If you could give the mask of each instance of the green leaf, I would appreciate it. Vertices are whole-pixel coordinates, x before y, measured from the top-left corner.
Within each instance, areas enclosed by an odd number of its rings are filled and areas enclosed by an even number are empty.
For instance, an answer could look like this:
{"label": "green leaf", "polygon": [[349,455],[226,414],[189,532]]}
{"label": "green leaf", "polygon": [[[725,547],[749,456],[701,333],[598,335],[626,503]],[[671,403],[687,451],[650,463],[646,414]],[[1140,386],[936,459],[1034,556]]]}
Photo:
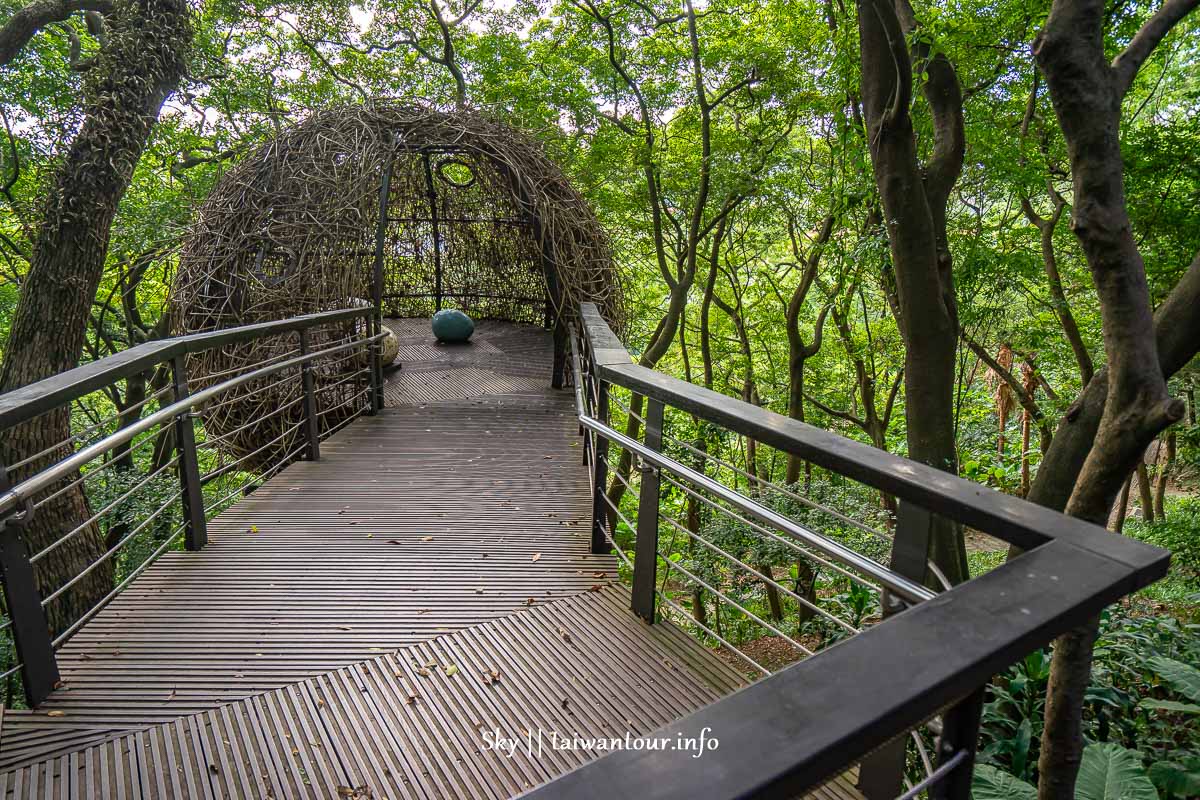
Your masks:
{"label": "green leaf", "polygon": [[1149,767],[1149,777],[1158,788],[1167,794],[1183,798],[1200,796],[1200,758],[1193,757],[1185,759],[1183,763],[1176,761],[1159,761]]}
{"label": "green leaf", "polygon": [[985,764],[977,764],[975,769],[972,781],[972,800],[1036,800],[1037,794],[1035,787],[993,766]]}
{"label": "green leaf", "polygon": [[1200,714],[1200,705],[1179,702],[1167,700],[1145,699],[1139,703],[1140,708],[1155,709],[1173,712],[1193,714]]}
{"label": "green leaf", "polygon": [[1076,784],[1075,800],[1160,800],[1157,791],[1147,775],[1139,754],[1115,744],[1105,743],[1089,745],[1084,750]]}
{"label": "green leaf", "polygon": [[1195,702],[1200,703],[1200,670],[1187,664],[1167,657],[1159,656],[1149,660],[1150,667],[1176,691]]}

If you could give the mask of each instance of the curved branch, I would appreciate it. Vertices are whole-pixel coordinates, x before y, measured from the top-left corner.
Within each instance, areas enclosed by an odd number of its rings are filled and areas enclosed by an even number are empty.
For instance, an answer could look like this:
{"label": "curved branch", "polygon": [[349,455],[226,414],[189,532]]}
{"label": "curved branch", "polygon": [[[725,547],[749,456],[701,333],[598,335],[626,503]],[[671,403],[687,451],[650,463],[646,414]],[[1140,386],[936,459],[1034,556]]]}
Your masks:
{"label": "curved branch", "polygon": [[1200,0],[1166,0],[1156,13],[1146,22],[1123,52],[1112,61],[1113,77],[1118,96],[1122,96],[1127,93],[1141,66],[1174,26],[1196,8],[1200,4]]}
{"label": "curved branch", "polygon": [[81,11],[90,11],[106,14],[111,13],[113,5],[111,0],[39,0],[26,6],[13,14],[0,30],[0,67],[9,64],[33,38],[45,27],[53,23],[65,21],[74,14]]}

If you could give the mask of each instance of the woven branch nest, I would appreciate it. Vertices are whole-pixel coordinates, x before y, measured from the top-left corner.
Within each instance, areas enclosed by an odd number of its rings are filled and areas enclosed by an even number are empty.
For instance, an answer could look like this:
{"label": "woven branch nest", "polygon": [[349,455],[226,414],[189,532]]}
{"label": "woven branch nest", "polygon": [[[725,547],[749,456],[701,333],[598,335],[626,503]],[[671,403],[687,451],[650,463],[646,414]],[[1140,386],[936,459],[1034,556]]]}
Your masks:
{"label": "woven branch nest", "polygon": [[[384,242],[384,316],[425,316],[434,307],[433,251],[441,261],[444,304],[477,316],[539,323],[556,314],[572,317],[580,301],[595,301],[612,324],[620,330],[622,294],[607,237],[590,207],[532,137],[489,115],[473,111],[439,111],[404,102],[383,100],[316,111],[233,167],[217,182],[183,245],[171,301],[176,333],[192,333],[351,306],[372,296],[382,178],[390,162],[391,178]],[[247,424],[299,397],[300,381],[247,384],[204,413],[207,432],[222,439],[221,450],[238,458],[259,450],[249,460],[253,466],[269,465],[296,448],[301,432],[284,433],[300,419],[299,403],[259,425]],[[194,384],[206,385],[235,370],[295,350],[295,335],[237,345],[195,357],[188,365]],[[357,381],[343,381],[356,365],[349,360],[317,369],[317,388],[333,387],[322,400],[323,409],[357,392]],[[344,326],[339,330],[315,330],[310,347],[316,349],[354,333]],[[356,403],[324,416],[323,427],[332,427],[359,407]],[[559,291],[552,303],[543,267],[548,264]],[[440,235],[436,247],[430,217],[439,217]]]}

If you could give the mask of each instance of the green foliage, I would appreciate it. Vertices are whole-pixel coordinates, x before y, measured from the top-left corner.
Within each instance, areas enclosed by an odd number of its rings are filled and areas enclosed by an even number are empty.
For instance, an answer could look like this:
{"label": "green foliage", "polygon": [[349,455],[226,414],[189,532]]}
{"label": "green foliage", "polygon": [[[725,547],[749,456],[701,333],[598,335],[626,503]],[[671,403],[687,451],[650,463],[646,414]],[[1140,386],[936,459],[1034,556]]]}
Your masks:
{"label": "green foliage", "polygon": [[1158,800],[1158,794],[1142,765],[1140,754],[1110,743],[1092,745],[1084,749],[1076,786],[1076,800]]}
{"label": "green foliage", "polygon": [[[1085,747],[1076,783],[1075,800],[1159,800],[1159,794],[1142,764],[1140,754],[1114,744],[1095,744]],[[1037,797],[1037,790],[1032,784],[986,764],[980,764],[973,775],[972,795],[975,800],[1029,800]]]}
{"label": "green foliage", "polygon": [[972,784],[972,800],[1037,800],[1037,789],[1028,783],[988,764],[978,764],[975,769]]}
{"label": "green foliage", "polygon": [[[1117,606],[1106,611],[1102,618],[1091,684],[1086,693],[1084,733],[1091,746],[1091,772],[1110,774],[1110,784],[1099,784],[1094,774],[1088,786],[1119,785],[1118,777],[1132,772],[1130,765],[1136,762],[1139,778],[1134,781],[1131,797],[1145,797],[1150,778],[1166,798],[1188,796],[1168,787],[1187,784],[1200,753],[1200,705],[1200,671],[1191,665],[1200,662],[1200,626],[1183,624],[1171,616],[1141,616],[1129,606]],[[982,764],[996,768],[985,771],[991,781],[997,768],[1014,778],[1034,785],[1049,669],[1050,651],[1038,650],[994,680],[989,688],[983,716],[979,758]],[[1079,797],[1106,797],[1093,792]]]}
{"label": "green foliage", "polygon": [[1200,592],[1200,505],[1200,498],[1186,496],[1172,499],[1167,506],[1165,518],[1148,524],[1140,520],[1130,520],[1127,524],[1126,533],[1148,543],[1171,550],[1172,555],[1172,568],[1171,581],[1180,585],[1183,590],[1193,593]]}

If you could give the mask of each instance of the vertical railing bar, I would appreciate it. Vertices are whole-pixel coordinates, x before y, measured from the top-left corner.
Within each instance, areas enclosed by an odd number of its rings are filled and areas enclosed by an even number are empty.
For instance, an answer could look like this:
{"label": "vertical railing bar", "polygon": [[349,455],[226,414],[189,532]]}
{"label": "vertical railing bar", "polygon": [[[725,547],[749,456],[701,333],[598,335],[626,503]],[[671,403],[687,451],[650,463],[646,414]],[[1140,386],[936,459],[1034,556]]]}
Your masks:
{"label": "vertical railing bar", "polygon": [[[27,504],[24,510],[7,514],[0,521],[0,582],[3,586],[17,659],[21,665],[21,673],[27,701],[31,708],[38,706],[60,684],[60,675],[52,644],[48,621],[37,585],[34,568],[29,559],[29,549],[23,533],[23,526],[33,517],[32,504]],[[0,494],[10,488],[5,466],[0,461]]]}
{"label": "vertical railing bar", "polygon": [[[607,484],[607,459],[609,448],[607,440],[598,436],[593,438],[593,500],[591,552],[595,554],[606,554],[611,552],[611,546],[606,535],[605,529],[609,513],[604,503]],[[603,424],[607,424],[609,414],[608,407],[608,384],[598,376],[593,375],[593,381],[597,386],[597,404],[594,411],[596,419]]]}
{"label": "vertical railing bar", "polygon": [[[927,570],[929,541],[932,518],[930,511],[902,500],[898,506],[889,567],[895,572],[917,582],[924,582]],[[907,753],[907,737],[899,737],[869,755],[861,764],[857,787],[868,800],[878,800],[895,797],[902,792]],[[907,607],[901,598],[885,589],[881,592],[881,612],[884,620]]]}
{"label": "vertical railing bar", "polygon": [[[305,419],[305,430],[307,442],[307,460],[312,461],[320,461],[320,453],[319,419],[317,413],[316,399],[314,387],[313,365],[311,360],[304,360],[301,367],[303,398],[303,411]],[[307,355],[309,351],[309,342],[308,329],[300,329],[299,334],[299,347],[301,355]]]}
{"label": "vertical railing bar", "polygon": [[[194,430],[194,413],[188,408],[175,415],[175,439],[179,462],[177,466],[180,483],[182,509],[186,526],[185,535],[185,546],[188,551],[201,550],[207,542],[207,531]],[[186,355],[181,354],[172,359],[172,371],[175,402],[179,402],[189,395]]]}
{"label": "vertical railing bar", "polygon": [[981,687],[942,714],[942,731],[938,741],[938,770],[949,770],[949,775],[930,791],[930,800],[970,800],[974,761],[977,748],[984,702],[985,687]]}
{"label": "vertical railing bar", "polygon": [[[660,507],[660,476],[658,468],[642,461],[640,469],[641,474],[633,577],[631,595],[631,609],[647,622],[652,624],[656,621],[655,602],[655,588],[657,581],[657,560]],[[662,401],[649,397],[645,418],[645,445],[653,450],[662,451],[664,408]]]}

